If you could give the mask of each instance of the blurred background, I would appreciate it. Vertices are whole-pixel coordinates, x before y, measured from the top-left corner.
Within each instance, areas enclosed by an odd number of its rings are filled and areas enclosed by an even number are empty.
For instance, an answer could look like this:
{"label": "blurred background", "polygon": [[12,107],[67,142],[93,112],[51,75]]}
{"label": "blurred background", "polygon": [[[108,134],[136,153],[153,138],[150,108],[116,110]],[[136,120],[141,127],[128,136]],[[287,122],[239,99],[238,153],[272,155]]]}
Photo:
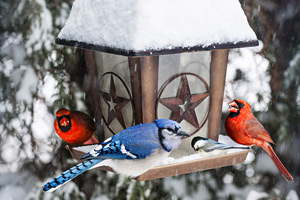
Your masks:
{"label": "blurred background", "polygon": [[[252,48],[230,50],[223,109],[222,125],[227,114],[227,103],[234,98],[241,98],[247,101],[253,106],[255,115],[263,124],[276,144],[274,149],[280,159],[294,177],[294,183],[288,183],[283,179],[267,154],[260,148],[254,148],[255,156],[248,163],[228,167],[144,182],[140,182],[121,176],[97,170],[92,170],[80,176],[53,193],[43,193],[40,188],[49,178],[76,164],[64,147],[66,143],[56,136],[53,126],[55,111],[62,106],[86,112],[93,116],[95,105],[91,104],[86,93],[88,87],[84,56],[81,51],[55,44],[55,39],[68,17],[73,1],[69,0],[13,0],[0,2],[0,167],[0,199],[7,199],[170,199],[174,200],[181,199],[283,199],[298,200],[300,195],[300,59],[300,0],[260,0],[244,0],[240,1],[250,24],[260,40],[260,46]],[[223,126],[220,134],[226,134]]]}

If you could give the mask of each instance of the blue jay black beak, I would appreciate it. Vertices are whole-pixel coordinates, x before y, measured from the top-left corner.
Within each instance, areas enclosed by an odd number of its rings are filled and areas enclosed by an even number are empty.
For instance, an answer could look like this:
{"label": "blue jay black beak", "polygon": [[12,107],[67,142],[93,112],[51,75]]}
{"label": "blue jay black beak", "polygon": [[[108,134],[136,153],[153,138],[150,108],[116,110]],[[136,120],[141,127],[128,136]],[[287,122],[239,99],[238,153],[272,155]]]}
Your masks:
{"label": "blue jay black beak", "polygon": [[183,131],[182,131],[175,133],[179,136],[185,137],[189,137],[191,136],[187,133]]}

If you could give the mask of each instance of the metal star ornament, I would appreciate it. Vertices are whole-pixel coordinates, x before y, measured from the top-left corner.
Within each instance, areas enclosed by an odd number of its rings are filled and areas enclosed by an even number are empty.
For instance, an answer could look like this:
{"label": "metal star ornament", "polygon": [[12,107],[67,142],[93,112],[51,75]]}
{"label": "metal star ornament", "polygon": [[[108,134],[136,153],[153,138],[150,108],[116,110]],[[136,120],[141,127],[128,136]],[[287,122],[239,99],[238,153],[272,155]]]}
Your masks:
{"label": "metal star ornament", "polygon": [[171,117],[170,119],[174,120],[180,123],[182,120],[186,120],[188,122],[193,126],[198,129],[200,128],[195,109],[205,98],[209,96],[208,92],[197,94],[193,94],[191,93],[187,77],[186,75],[182,76],[181,81],[179,85],[178,92],[176,97],[167,98],[163,98],[158,101],[172,111],[171,113]]}
{"label": "metal star ornament", "polygon": [[101,91],[100,90],[100,94],[106,104],[108,108],[107,119],[107,125],[108,125],[116,118],[123,128],[125,129],[126,127],[124,119],[122,112],[122,110],[130,101],[130,99],[125,98],[117,96],[115,83],[114,80],[113,76],[111,74],[110,83],[110,88],[108,93]]}

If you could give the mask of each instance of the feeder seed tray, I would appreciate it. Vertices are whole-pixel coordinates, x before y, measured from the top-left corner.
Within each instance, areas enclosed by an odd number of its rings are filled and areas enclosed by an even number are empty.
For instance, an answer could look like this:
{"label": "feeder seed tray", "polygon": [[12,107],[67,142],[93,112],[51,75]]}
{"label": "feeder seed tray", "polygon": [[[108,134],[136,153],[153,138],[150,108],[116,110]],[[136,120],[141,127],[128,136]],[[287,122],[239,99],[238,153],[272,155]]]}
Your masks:
{"label": "feeder seed tray", "polygon": [[[136,180],[141,181],[151,180],[161,178],[172,176],[175,176],[188,173],[207,170],[217,168],[238,164],[244,162],[250,150],[241,151],[220,156],[216,156],[207,158],[201,158],[193,160],[180,162],[169,164],[157,166],[149,170],[143,174],[135,178]],[[73,148],[68,145],[66,145],[66,149],[70,151],[72,157],[78,161],[83,161],[79,159],[86,153]],[[106,167],[100,167],[101,170],[109,171],[113,172],[112,168]]]}

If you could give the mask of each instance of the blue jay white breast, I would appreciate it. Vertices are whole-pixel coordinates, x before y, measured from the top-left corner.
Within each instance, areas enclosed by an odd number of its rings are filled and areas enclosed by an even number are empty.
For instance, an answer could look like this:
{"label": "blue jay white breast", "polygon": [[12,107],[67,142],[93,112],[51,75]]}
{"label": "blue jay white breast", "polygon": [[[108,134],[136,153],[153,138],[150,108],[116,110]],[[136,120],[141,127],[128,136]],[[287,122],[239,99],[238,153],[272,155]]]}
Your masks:
{"label": "blue jay white breast", "polygon": [[96,167],[107,166],[113,169],[117,173],[132,177],[136,177],[156,166],[163,160],[168,157],[172,150],[179,146],[183,137],[189,137],[188,134],[181,130],[181,126],[175,121],[166,119],[159,119],[151,123],[142,124],[133,126],[109,138],[81,158],[86,160],[71,168],[47,183],[42,187],[43,191],[53,191],[85,171]]}

